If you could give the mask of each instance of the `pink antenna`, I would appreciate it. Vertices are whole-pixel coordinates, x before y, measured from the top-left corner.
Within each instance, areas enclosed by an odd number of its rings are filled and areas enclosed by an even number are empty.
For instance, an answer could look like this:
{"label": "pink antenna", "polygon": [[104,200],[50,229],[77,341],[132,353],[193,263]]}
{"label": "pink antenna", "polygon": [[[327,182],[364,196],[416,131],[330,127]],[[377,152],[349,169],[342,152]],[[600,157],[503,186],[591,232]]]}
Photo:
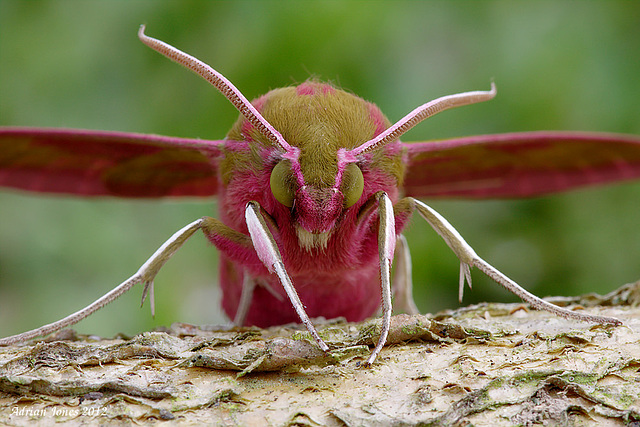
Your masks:
{"label": "pink antenna", "polygon": [[257,110],[237,88],[227,79],[221,74],[206,64],[194,57],[183,52],[164,42],[148,36],[144,34],[145,26],[141,24],[138,34],[139,39],[146,45],[177,63],[191,70],[202,77],[209,82],[221,92],[238,110],[260,133],[276,144],[280,146],[286,151],[290,153],[297,151],[295,148],[288,144],[282,136]]}
{"label": "pink antenna", "polygon": [[436,99],[418,107],[376,137],[359,146],[348,152],[354,156],[357,156],[385,145],[395,140],[422,121],[442,111],[452,108],[489,100],[495,97],[497,92],[495,84],[492,82],[490,91],[474,91],[445,96]]}

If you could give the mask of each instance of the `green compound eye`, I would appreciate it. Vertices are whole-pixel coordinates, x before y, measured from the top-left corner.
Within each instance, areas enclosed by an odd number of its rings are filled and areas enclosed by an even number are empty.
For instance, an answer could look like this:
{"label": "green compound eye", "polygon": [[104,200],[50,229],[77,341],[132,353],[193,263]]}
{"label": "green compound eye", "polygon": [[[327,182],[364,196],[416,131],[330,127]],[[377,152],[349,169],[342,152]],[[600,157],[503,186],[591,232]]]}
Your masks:
{"label": "green compound eye", "polygon": [[287,160],[282,160],[272,170],[270,177],[270,187],[273,195],[278,202],[288,207],[292,207],[294,202],[295,194],[293,182],[293,177],[291,169],[291,163]]}
{"label": "green compound eye", "polygon": [[355,204],[360,198],[363,192],[364,184],[364,180],[362,172],[358,166],[354,163],[350,163],[346,168],[343,175],[341,186],[341,190],[344,196],[344,206],[347,208]]}

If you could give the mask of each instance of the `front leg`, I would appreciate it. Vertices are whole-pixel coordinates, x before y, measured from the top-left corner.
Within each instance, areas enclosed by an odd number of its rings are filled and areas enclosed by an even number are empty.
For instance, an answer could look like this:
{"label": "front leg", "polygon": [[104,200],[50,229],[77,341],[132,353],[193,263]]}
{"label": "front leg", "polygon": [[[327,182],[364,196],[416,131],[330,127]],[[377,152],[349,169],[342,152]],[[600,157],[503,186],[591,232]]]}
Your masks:
{"label": "front leg", "polygon": [[284,289],[298,316],[318,345],[323,351],[328,352],[329,348],[319,335],[308,316],[291,280],[285,268],[283,260],[274,238],[267,226],[265,219],[262,215],[260,205],[256,202],[252,201],[247,204],[245,210],[245,218],[248,229],[253,245],[258,256],[270,273],[275,273],[279,279]]}
{"label": "front leg", "polygon": [[379,221],[378,232],[378,247],[380,271],[380,277],[382,304],[382,326],[380,336],[377,344],[367,360],[365,365],[371,365],[374,361],[386,342],[390,328],[392,309],[390,273],[391,264],[394,256],[396,240],[397,239],[393,204],[385,192],[379,192],[374,196],[378,204],[378,217]]}
{"label": "front leg", "polygon": [[396,214],[411,214],[415,209],[444,240],[460,260],[459,300],[462,300],[465,279],[471,288],[471,282],[470,267],[476,267],[503,287],[516,295],[536,309],[548,311],[562,317],[597,323],[620,325],[621,321],[615,318],[572,311],[547,302],[527,291],[487,262],[478,256],[470,246],[447,220],[429,206],[419,200],[408,197],[399,201],[395,207]]}
{"label": "front leg", "polygon": [[[372,365],[385,343],[390,327],[392,307],[391,298],[390,269],[394,253],[396,240],[395,223],[392,203],[386,193],[380,192],[372,196],[368,207],[359,218],[360,223],[366,225],[373,214],[374,207],[377,203],[378,223],[378,245],[382,308],[382,324],[380,336],[376,345],[366,362],[367,365]],[[277,275],[299,318],[322,350],[329,351],[328,347],[321,338],[310,320],[287,272],[281,255],[277,245],[267,225],[259,204],[255,202],[249,202],[246,207],[245,212],[246,223],[257,255],[270,272]]]}

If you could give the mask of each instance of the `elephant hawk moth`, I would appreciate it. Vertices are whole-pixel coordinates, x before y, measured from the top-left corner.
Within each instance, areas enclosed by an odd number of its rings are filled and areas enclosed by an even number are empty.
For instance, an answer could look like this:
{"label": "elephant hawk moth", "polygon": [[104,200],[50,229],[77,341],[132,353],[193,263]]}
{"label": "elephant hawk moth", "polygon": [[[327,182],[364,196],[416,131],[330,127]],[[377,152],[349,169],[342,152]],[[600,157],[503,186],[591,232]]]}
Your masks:
{"label": "elephant hawk moth", "polygon": [[[493,99],[497,88],[445,96],[419,106],[393,125],[375,105],[332,85],[314,80],[274,90],[250,102],[222,75],[199,60],[163,42],[145,35],[141,26],[138,37],[144,44],[200,75],[218,89],[240,112],[240,117],[223,140],[204,140],[88,130],[0,127],[0,186],[40,193],[135,198],[179,197],[184,196],[219,197],[220,219],[205,216],[182,228],[163,244],[135,274],[91,305],[61,320],[29,332],[1,339],[1,346],[48,334],[81,320],[139,283],[144,285],[142,301],[149,295],[153,312],[153,280],[164,263],[199,229],[219,251],[223,310],[237,324],[264,326],[302,321],[321,349],[329,350],[309,318],[342,316],[353,322],[373,315],[382,307],[381,336],[366,362],[371,365],[384,345],[389,328],[394,294],[396,308],[410,312],[417,311],[412,299],[409,250],[401,233],[415,212],[428,222],[460,259],[459,297],[466,281],[471,286],[470,268],[474,266],[533,306],[563,316],[591,322],[621,324],[618,319],[558,307],[532,295],[477,255],[450,223],[418,198],[433,197],[529,197],[591,185],[640,177],[640,137],[630,135],[544,131],[476,136],[412,143],[401,142],[399,138],[419,122],[443,110]],[[392,280],[391,264],[397,262]]]}

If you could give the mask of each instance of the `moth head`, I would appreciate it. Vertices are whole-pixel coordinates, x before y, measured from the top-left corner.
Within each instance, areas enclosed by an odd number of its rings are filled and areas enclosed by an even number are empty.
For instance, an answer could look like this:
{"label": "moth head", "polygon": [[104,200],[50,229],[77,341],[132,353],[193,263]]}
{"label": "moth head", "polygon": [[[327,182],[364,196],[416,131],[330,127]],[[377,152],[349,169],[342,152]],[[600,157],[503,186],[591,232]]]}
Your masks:
{"label": "moth head", "polygon": [[[308,81],[297,86],[276,89],[251,102],[256,109],[290,145],[291,149],[284,149],[271,141],[252,123],[241,116],[227,136],[231,140],[243,141],[251,147],[254,164],[246,169],[260,169],[269,175],[269,191],[280,215],[288,211],[286,219],[292,223],[305,247],[323,246],[346,211],[352,208],[358,210],[358,202],[366,198],[365,189],[365,177],[371,172],[372,156],[368,154],[359,159],[344,154],[388,128],[389,123],[376,106],[354,95],[338,89],[329,84],[315,81]],[[400,180],[402,173],[398,172],[393,180]]]}
{"label": "moth head", "polygon": [[[309,191],[308,186],[298,186],[289,160],[281,160],[276,165],[271,172],[270,179],[270,188],[274,197],[278,202],[287,207],[292,208],[296,199],[301,192],[304,198],[304,190]],[[354,163],[350,163],[345,166],[338,186],[322,193],[336,194],[338,198],[342,199],[342,204],[344,208],[348,208],[352,206],[361,198],[364,188],[364,176],[359,166]]]}
{"label": "moth head", "polygon": [[[217,88],[239,111],[242,117],[227,137],[239,141],[256,143],[268,151],[277,152],[270,174],[269,187],[275,200],[293,212],[300,241],[307,248],[325,245],[332,228],[342,212],[355,207],[362,198],[366,187],[362,166],[384,152],[384,148],[397,142],[399,137],[421,121],[441,111],[454,107],[492,99],[497,94],[493,83],[490,91],[467,92],[442,97],[422,105],[391,126],[375,105],[329,85],[311,81],[292,88],[277,89],[251,103],[222,75],[201,61],[163,42],[145,35],[142,25],[138,33],[141,41],[153,49],[197,73]],[[388,173],[397,177],[398,185],[402,179],[403,167],[396,167]],[[233,170],[222,171],[223,181],[231,176]]]}
{"label": "moth head", "polygon": [[290,210],[294,226],[300,243],[305,249],[325,248],[337,222],[345,210],[351,208],[362,198],[364,187],[364,176],[359,166],[353,162],[342,166],[333,186],[322,187],[308,185],[296,175],[296,168],[292,168],[292,162],[288,160],[281,160],[274,166],[270,176],[270,188],[273,196],[277,202]]}

